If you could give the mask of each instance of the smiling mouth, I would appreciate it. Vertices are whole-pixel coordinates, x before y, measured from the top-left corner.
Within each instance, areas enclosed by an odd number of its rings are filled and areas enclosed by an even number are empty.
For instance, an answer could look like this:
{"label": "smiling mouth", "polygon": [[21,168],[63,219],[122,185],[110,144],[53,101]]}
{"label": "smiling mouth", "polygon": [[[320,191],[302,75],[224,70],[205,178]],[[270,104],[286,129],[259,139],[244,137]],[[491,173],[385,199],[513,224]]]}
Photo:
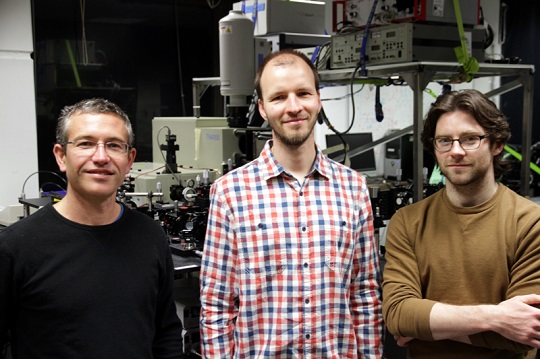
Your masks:
{"label": "smiling mouth", "polygon": [[106,176],[110,176],[114,174],[110,171],[102,170],[91,170],[86,172],[89,174],[94,175]]}
{"label": "smiling mouth", "polygon": [[292,119],[284,122],[284,124],[295,124],[308,120],[305,118],[294,118],[296,119]]}

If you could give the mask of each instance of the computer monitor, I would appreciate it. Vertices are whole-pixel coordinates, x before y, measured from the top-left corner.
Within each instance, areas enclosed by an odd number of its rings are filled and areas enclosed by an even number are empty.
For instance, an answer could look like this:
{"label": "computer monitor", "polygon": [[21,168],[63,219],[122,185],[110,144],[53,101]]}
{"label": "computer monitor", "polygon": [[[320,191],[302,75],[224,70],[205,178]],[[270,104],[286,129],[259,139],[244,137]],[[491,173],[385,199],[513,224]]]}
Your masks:
{"label": "computer monitor", "polygon": [[[376,171],[376,165],[375,154],[373,148],[367,151],[350,158],[350,154],[353,150],[362,146],[373,142],[372,133],[350,133],[342,135],[343,139],[348,143],[349,147],[350,167],[359,172]],[[342,144],[342,142],[338,135],[332,134],[326,134],[326,142],[327,148]],[[328,157],[334,159],[339,156],[344,154],[344,150],[340,150],[327,155]]]}

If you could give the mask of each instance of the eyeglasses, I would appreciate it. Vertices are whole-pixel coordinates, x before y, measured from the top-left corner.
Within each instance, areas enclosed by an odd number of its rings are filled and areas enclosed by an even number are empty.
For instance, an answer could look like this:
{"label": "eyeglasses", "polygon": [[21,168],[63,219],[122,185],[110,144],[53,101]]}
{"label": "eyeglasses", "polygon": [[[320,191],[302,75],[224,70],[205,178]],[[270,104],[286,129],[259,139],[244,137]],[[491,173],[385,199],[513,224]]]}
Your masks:
{"label": "eyeglasses", "polygon": [[131,146],[126,143],[117,141],[103,142],[92,141],[92,140],[81,139],[76,141],[66,142],[66,144],[71,144],[78,153],[85,154],[89,155],[95,153],[99,145],[103,145],[104,148],[109,155],[123,155],[127,154]]}
{"label": "eyeglasses", "polygon": [[484,135],[464,135],[457,139],[453,139],[449,137],[438,137],[433,139],[433,143],[436,150],[440,152],[446,152],[450,151],[453,145],[454,141],[458,141],[463,150],[474,150],[478,149],[481,143],[481,140],[490,136],[490,134],[486,134]]}

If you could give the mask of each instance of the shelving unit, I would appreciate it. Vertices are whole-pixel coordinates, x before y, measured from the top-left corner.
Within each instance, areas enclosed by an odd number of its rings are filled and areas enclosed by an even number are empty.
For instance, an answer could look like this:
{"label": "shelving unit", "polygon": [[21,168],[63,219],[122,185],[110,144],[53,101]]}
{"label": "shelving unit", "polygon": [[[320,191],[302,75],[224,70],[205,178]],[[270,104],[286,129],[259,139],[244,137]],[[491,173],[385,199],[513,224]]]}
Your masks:
{"label": "shelving unit", "polygon": [[[423,161],[423,149],[420,137],[423,127],[423,92],[430,82],[447,82],[451,80],[455,80],[459,77],[461,64],[457,63],[437,62],[413,62],[396,64],[367,66],[364,78],[387,78],[393,76],[399,76],[413,91],[414,96],[413,113],[413,125],[352,151],[349,155],[351,157],[366,151],[376,146],[390,141],[412,130],[414,140],[413,149],[413,189],[415,202],[423,198],[423,183],[422,179]],[[521,177],[520,192],[525,195],[529,193],[531,135],[532,127],[533,85],[534,65],[495,64],[481,63],[479,71],[475,74],[473,78],[490,77],[511,77],[511,81],[485,94],[489,97],[501,95],[518,88],[523,87],[522,148]],[[319,71],[321,82],[327,85],[342,85],[349,84],[354,69],[329,70]]]}
{"label": "shelving unit", "polygon": [[[376,146],[390,141],[412,131],[414,139],[413,150],[413,198],[415,202],[423,198],[423,147],[419,139],[423,126],[423,92],[430,82],[447,82],[460,76],[461,64],[451,62],[411,62],[407,63],[366,66],[366,75],[358,79],[377,78],[381,79],[396,76],[400,77],[413,91],[413,124],[364,146],[357,148],[349,153],[350,157],[360,154]],[[523,86],[522,145],[521,179],[520,190],[521,194],[527,194],[529,190],[530,169],[529,165],[531,158],[530,150],[531,144],[533,97],[533,87],[534,65],[481,63],[479,71],[474,75],[474,79],[485,77],[510,77],[511,81],[485,94],[489,97],[501,95]],[[345,85],[350,83],[354,69],[327,70],[319,71],[321,82],[327,85]],[[219,86],[219,78],[193,78],[194,112],[198,113],[200,106],[200,97],[209,86]]]}

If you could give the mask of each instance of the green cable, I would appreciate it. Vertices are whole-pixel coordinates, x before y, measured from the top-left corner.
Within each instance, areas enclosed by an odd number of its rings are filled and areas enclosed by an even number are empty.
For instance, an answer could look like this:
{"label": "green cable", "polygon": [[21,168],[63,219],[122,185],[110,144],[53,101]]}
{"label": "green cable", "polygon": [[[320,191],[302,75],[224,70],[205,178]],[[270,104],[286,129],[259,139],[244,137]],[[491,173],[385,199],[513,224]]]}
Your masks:
{"label": "green cable", "polygon": [[467,82],[469,82],[473,79],[473,75],[478,72],[479,68],[478,61],[473,57],[469,57],[467,50],[466,43],[466,39],[463,24],[460,8],[459,0],[453,0],[454,7],[458,29],[460,40],[461,46],[454,48],[454,52],[459,63],[462,64],[464,72]]}
{"label": "green cable", "polygon": [[[504,148],[505,150],[520,161],[522,161],[522,155],[507,145],[505,145]],[[530,168],[535,172],[540,175],[540,167],[535,164],[532,162],[530,162]]]}
{"label": "green cable", "polygon": [[464,30],[460,8],[459,0],[453,0],[454,6],[459,35],[460,39],[461,47],[461,53],[462,59],[467,62],[469,58],[466,46],[466,39],[464,34]]}
{"label": "green cable", "polygon": [[71,65],[74,75],[77,87],[82,88],[81,83],[78,71],[76,65],[74,57],[72,50],[71,45],[68,39],[65,40],[68,54],[71,64]]}
{"label": "green cable", "polygon": [[424,91],[429,94],[435,98],[439,97],[438,96],[435,92],[428,88],[427,87]]}

